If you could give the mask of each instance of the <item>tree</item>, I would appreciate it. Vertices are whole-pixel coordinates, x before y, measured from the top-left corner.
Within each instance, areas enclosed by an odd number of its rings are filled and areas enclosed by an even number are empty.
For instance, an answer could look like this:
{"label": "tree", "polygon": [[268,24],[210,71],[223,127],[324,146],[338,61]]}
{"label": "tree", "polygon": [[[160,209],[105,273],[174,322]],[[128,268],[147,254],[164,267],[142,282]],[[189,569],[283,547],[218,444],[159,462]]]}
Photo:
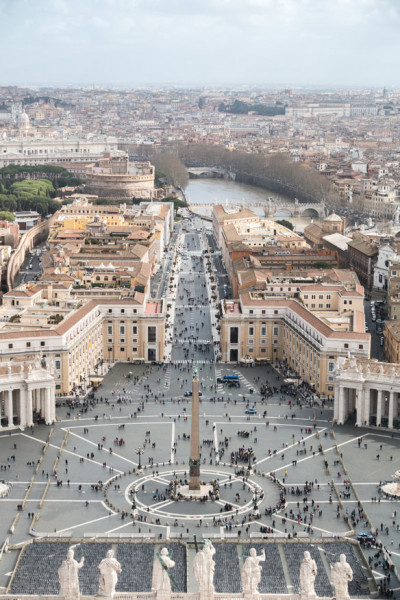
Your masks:
{"label": "tree", "polygon": [[175,187],[180,187],[184,189],[187,185],[189,180],[187,169],[179,157],[174,154],[161,153],[163,154],[156,154],[152,156],[151,160],[157,170],[163,173],[167,177],[169,182]]}
{"label": "tree", "polygon": [[279,220],[276,221],[276,222],[281,225],[293,231],[294,230],[294,226],[290,221],[283,219]]}
{"label": "tree", "polygon": [[11,212],[7,211],[0,211],[0,220],[6,220],[10,222],[16,221],[14,216]]}

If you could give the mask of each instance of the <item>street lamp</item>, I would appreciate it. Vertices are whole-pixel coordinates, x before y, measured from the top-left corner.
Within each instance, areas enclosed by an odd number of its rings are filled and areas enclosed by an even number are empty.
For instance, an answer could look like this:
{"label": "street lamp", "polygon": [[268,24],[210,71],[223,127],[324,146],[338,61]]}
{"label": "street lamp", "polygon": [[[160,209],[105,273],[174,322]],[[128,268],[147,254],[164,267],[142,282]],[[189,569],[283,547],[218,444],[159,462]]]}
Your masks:
{"label": "street lamp", "polygon": [[141,467],[141,456],[142,456],[144,452],[144,448],[142,447],[138,447],[135,452],[138,456],[138,468],[140,471]]}

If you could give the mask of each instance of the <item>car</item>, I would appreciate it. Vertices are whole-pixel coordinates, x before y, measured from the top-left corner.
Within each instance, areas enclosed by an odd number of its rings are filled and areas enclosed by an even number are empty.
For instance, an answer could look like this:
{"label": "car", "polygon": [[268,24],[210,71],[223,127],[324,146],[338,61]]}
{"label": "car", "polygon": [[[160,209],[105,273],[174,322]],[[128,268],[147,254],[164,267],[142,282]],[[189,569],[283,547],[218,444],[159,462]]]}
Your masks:
{"label": "car", "polygon": [[[188,390],[184,392],[184,397],[191,397],[192,395],[192,391]],[[202,392],[200,390],[199,392],[199,396],[202,396]]]}
{"label": "car", "polygon": [[383,323],[383,320],[381,318],[377,318],[376,321],[378,323]]}
{"label": "car", "polygon": [[246,407],[245,414],[256,414],[257,412],[256,408],[252,407],[248,407],[247,409]]}
{"label": "car", "polygon": [[372,316],[372,321],[375,322],[376,320],[376,316],[374,316],[376,315]]}

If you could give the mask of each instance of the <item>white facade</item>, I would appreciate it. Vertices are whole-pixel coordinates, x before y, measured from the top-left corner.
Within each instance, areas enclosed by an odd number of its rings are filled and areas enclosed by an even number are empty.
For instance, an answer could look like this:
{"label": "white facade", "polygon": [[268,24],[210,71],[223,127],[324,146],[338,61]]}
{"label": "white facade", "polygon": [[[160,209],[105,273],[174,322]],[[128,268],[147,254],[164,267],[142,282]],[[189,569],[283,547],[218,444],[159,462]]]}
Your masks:
{"label": "white facade", "polygon": [[13,361],[0,363],[0,432],[3,427],[12,427],[17,425],[21,428],[33,425],[35,419],[39,419],[49,424],[55,421],[55,386],[53,365],[52,361],[42,361],[38,358],[33,361],[23,361],[19,362]]}
{"label": "white facade", "polygon": [[358,360],[350,355],[342,365],[336,365],[334,408],[334,419],[338,424],[342,424],[355,413],[357,426],[366,426],[371,425],[392,428],[399,426],[400,404],[400,368],[398,364],[382,363]]}
{"label": "white facade", "polygon": [[398,261],[400,262],[400,258],[390,246],[386,245],[379,249],[378,258],[376,263],[374,267],[374,288],[386,290],[388,286],[388,282],[389,268],[391,262]]}
{"label": "white facade", "polygon": [[33,165],[49,163],[78,162],[85,161],[87,162],[101,158],[105,152],[110,152],[118,150],[118,140],[113,137],[104,137],[89,139],[78,139],[56,138],[51,139],[43,138],[28,138],[24,137],[5,139],[0,140],[0,168],[9,165]]}

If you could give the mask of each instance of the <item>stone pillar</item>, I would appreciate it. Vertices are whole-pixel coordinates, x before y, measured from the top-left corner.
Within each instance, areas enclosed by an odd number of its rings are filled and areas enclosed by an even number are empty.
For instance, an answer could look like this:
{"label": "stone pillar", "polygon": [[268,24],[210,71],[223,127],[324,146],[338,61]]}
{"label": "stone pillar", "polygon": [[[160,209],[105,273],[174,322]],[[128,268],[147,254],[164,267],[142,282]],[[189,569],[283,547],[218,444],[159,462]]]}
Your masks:
{"label": "stone pillar", "polygon": [[5,392],[6,412],[8,419],[8,425],[9,427],[13,426],[13,395],[12,397],[13,391],[11,390],[6,390]]}
{"label": "stone pillar", "polygon": [[383,391],[378,389],[377,394],[377,410],[376,421],[376,425],[379,426],[381,425],[382,415],[382,403]]}
{"label": "stone pillar", "polygon": [[397,397],[397,392],[390,391],[389,401],[388,422],[388,426],[389,428],[393,428],[394,413],[394,405],[395,393]]}
{"label": "stone pillar", "polygon": [[44,409],[44,416],[46,424],[50,424],[53,421],[51,412],[51,391],[49,387],[47,387],[43,390],[45,398],[44,403],[45,404]]}
{"label": "stone pillar", "polygon": [[367,425],[369,425],[370,419],[370,413],[371,395],[371,391],[372,390],[368,389],[364,391],[364,402],[363,419],[363,423],[367,422]]}
{"label": "stone pillar", "polygon": [[47,393],[49,395],[50,399],[50,410],[51,422],[53,422],[56,420],[56,416],[55,395],[55,385],[54,381],[53,381],[50,386]]}
{"label": "stone pillar", "polygon": [[195,370],[192,385],[192,403],[191,426],[191,437],[190,458],[189,463],[190,467],[189,472],[189,490],[200,490],[200,456],[199,433],[199,383],[197,373]]}
{"label": "stone pillar", "polygon": [[26,421],[25,426],[29,426],[33,425],[33,390],[28,388],[26,391],[25,401],[26,411]]}
{"label": "stone pillar", "polygon": [[25,428],[26,424],[26,401],[27,391],[25,388],[21,387],[19,390],[19,412],[20,426]]}
{"label": "stone pillar", "polygon": [[335,386],[334,395],[334,419],[337,423],[339,420],[339,408],[341,384],[336,382]]}
{"label": "stone pillar", "polygon": [[339,389],[339,397],[338,418],[338,424],[343,424],[345,419],[345,392],[346,394],[344,387],[341,385]]}

